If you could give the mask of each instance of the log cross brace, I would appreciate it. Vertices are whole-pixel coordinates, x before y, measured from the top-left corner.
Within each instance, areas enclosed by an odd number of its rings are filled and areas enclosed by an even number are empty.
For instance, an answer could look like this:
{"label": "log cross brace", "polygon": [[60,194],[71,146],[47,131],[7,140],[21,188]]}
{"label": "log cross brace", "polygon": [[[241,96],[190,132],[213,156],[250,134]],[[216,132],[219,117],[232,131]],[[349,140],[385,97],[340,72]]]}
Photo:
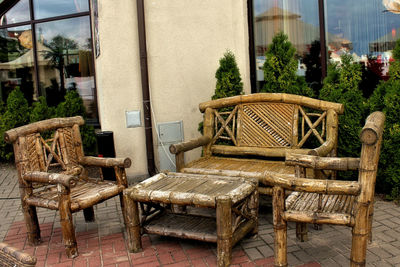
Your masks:
{"label": "log cross brace", "polygon": [[157,204],[151,203],[145,203],[139,202],[140,207],[139,207],[141,212],[140,213],[140,224],[142,224],[148,220],[150,218],[157,213],[160,213],[164,211],[164,208],[161,206]]}
{"label": "log cross brace", "polygon": [[232,233],[244,222],[247,220],[254,220],[256,219],[252,213],[249,207],[249,201],[250,203],[252,197],[248,198],[234,206],[232,206],[232,217],[233,221],[232,226]]}
{"label": "log cross brace", "polygon": [[[317,114],[313,113],[312,114],[308,114],[304,111],[302,107],[298,107],[303,117],[303,127],[302,138],[298,145],[298,147],[302,147],[303,144],[307,141],[308,137],[312,134],[316,137],[321,144],[325,143],[324,142],[323,136],[324,137],[325,124],[324,124],[327,113],[326,111],[321,114]],[[319,117],[313,124],[311,120],[310,121],[309,115],[317,116],[318,115]],[[304,120],[310,128],[307,132],[308,133],[304,134]],[[316,128],[322,121],[322,133],[320,134]]]}
{"label": "log cross brace", "polygon": [[[39,134],[39,141],[42,143],[43,147],[43,153],[45,157],[46,165],[46,169],[45,171],[47,172],[50,166],[53,159],[54,158],[61,166],[63,170],[67,169],[65,165],[65,164],[61,158],[56,152],[56,150],[60,151],[58,141],[59,136],[58,131],[56,131],[53,139],[44,140]],[[51,142],[51,148],[48,142]]]}
{"label": "log cross brace", "polygon": [[[234,144],[237,145],[237,142],[233,132],[232,131],[228,126],[228,125],[232,120],[238,109],[238,105],[237,104],[226,120],[224,120],[224,119],[217,110],[214,110],[214,113],[216,117],[221,124],[221,127],[219,128],[212,141],[212,145],[213,144],[217,141],[218,138],[222,137],[221,135],[223,132],[225,130]],[[233,127],[234,129],[234,124]]]}

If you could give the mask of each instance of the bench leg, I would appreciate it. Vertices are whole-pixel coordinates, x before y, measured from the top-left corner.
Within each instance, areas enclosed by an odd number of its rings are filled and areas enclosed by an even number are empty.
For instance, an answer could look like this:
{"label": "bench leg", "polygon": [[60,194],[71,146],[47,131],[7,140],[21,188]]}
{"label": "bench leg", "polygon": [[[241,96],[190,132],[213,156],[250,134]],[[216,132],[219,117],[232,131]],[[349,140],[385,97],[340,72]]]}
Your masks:
{"label": "bench leg", "polygon": [[94,212],[94,208],[93,207],[90,207],[85,209],[84,208],[83,212],[85,220],[85,222],[94,222],[95,220]]}
{"label": "bench leg", "polygon": [[217,266],[222,267],[229,266],[231,261],[232,247],[232,235],[233,237],[232,228],[231,198],[225,196],[217,197],[216,221],[217,225]]}
{"label": "bench leg", "polygon": [[142,251],[142,247],[140,229],[140,225],[139,212],[138,203],[132,200],[128,195],[124,193],[122,198],[123,204],[123,210],[126,229],[128,237],[128,247],[129,251],[134,252],[138,252]]}
{"label": "bench leg", "polygon": [[22,203],[22,208],[25,220],[27,230],[28,244],[32,246],[39,245],[41,242],[40,234],[40,230],[37,216],[36,207],[34,206],[30,206],[24,203]]}
{"label": "bench leg", "polygon": [[274,266],[284,267],[288,266],[287,257],[287,222],[283,219],[282,215],[284,208],[284,199],[285,193],[283,188],[275,186],[273,190],[273,222],[275,238],[274,239]]}
{"label": "bench leg", "polygon": [[70,207],[70,200],[69,191],[70,190],[66,189],[59,194],[59,205],[60,221],[62,234],[66,252],[68,258],[74,258],[78,256],[77,241],[76,243],[75,229],[74,229],[72,213]]}
{"label": "bench leg", "polygon": [[307,223],[298,223],[297,221],[296,226],[296,235],[297,239],[301,241],[302,242],[308,241],[308,227]]}

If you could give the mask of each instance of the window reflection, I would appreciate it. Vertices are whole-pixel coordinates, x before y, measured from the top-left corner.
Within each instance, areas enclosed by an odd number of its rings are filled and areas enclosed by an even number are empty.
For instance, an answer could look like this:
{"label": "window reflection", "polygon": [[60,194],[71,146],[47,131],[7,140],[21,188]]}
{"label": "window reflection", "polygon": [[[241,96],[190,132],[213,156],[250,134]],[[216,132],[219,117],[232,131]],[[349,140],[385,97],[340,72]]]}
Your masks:
{"label": "window reflection", "polygon": [[34,8],[35,19],[39,19],[76,13],[88,11],[89,9],[89,5],[88,0],[34,0],[33,4]]}
{"label": "window reflection", "polygon": [[77,90],[84,102],[89,117],[93,117],[97,116],[95,102],[94,69],[93,67],[89,21],[89,17],[74,18],[37,24],[36,29],[39,70],[39,75],[40,79],[39,86],[42,95],[46,95],[47,101],[49,105],[56,105],[63,100],[63,97],[68,90]]}
{"label": "window reflection", "polygon": [[363,86],[364,90],[372,92],[379,80],[383,79],[387,79],[389,64],[393,59],[391,50],[394,48],[396,40],[400,37],[400,15],[396,13],[394,1],[386,0],[373,0],[369,1],[357,0],[352,1],[338,0],[333,1],[326,1],[326,6],[327,30],[347,41],[343,43],[334,43],[328,40],[328,52],[330,61],[340,63],[340,56],[345,53],[351,54],[355,62],[359,62],[362,65],[366,81]]}
{"label": "window reflection", "polygon": [[29,0],[20,0],[20,1],[4,14],[0,19],[0,26],[5,25],[22,22],[31,20],[30,19],[29,4]]}
{"label": "window reflection", "polygon": [[24,27],[19,27],[0,29],[0,99],[5,102],[8,95],[15,87],[19,86],[29,103],[37,99],[37,92],[35,92],[34,70],[32,42],[32,36],[30,26],[22,26]]}
{"label": "window reflection", "polygon": [[298,61],[298,74],[306,77],[307,82],[313,86],[320,86],[321,75],[320,64],[320,55],[318,7],[318,0],[312,0],[292,1],[286,0],[282,1],[272,0],[254,0],[254,21],[256,60],[257,78],[257,90],[262,88],[264,79],[263,72],[263,66],[265,59],[265,53],[274,36],[281,31],[288,35],[289,41],[293,44],[297,51]]}

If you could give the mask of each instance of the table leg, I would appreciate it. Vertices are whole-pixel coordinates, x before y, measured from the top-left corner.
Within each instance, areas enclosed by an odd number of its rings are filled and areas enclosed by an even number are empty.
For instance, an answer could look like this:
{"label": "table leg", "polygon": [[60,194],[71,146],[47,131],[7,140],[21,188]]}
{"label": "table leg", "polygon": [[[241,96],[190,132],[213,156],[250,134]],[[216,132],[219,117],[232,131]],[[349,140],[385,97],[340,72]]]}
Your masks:
{"label": "table leg", "polygon": [[124,204],[126,222],[125,222],[128,238],[128,245],[129,251],[134,252],[138,252],[142,250],[141,238],[140,229],[140,222],[139,213],[138,202],[134,201],[131,197],[124,193],[123,196],[124,200]]}
{"label": "table leg", "polygon": [[232,243],[232,235],[233,237],[232,228],[232,213],[231,209],[232,203],[230,198],[225,196],[220,196],[222,197],[217,197],[216,221],[217,227],[217,260],[218,266],[229,266],[231,261]]}

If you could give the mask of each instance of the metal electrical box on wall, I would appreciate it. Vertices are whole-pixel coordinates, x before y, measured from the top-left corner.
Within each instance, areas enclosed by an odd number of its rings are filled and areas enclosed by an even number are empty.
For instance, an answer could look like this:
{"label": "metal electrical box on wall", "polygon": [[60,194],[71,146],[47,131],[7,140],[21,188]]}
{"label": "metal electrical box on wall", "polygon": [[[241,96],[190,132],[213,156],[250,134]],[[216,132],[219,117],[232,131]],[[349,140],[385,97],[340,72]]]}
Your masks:
{"label": "metal electrical box on wall", "polygon": [[176,167],[174,166],[175,162],[175,155],[169,152],[169,145],[184,141],[183,140],[183,121],[172,122],[160,123],[157,125],[159,137],[158,138],[158,153],[160,164],[160,171],[167,170],[172,171],[176,171]]}

